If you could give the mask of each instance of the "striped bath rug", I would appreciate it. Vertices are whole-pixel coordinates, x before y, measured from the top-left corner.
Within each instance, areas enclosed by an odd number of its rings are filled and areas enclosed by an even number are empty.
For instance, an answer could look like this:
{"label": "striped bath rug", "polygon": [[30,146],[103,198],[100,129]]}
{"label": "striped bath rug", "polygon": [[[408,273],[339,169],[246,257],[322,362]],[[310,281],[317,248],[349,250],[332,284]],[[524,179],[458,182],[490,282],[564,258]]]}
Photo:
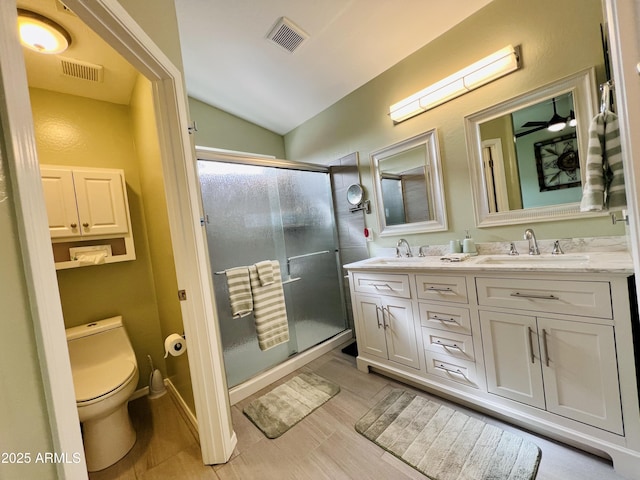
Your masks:
{"label": "striped bath rug", "polygon": [[433,480],[531,480],[535,478],[541,455],[540,449],[534,444],[516,435],[450,408],[400,389],[395,389],[364,415],[355,425],[356,430],[370,440]]}
{"label": "striped bath rug", "polygon": [[244,408],[243,413],[269,438],[277,438],[334,396],[341,390],[339,386],[313,373],[301,373],[264,395],[252,401]]}

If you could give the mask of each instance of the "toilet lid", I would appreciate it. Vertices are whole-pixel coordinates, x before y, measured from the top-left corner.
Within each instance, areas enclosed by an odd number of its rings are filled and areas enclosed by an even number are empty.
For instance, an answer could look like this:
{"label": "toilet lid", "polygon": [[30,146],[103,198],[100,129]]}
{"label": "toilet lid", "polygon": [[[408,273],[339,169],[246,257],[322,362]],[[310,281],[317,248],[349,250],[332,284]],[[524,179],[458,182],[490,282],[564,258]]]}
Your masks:
{"label": "toilet lid", "polygon": [[132,377],[135,372],[136,366],[129,360],[122,358],[117,358],[86,368],[81,368],[73,369],[73,379],[77,402],[85,402],[105,395],[119,387]]}

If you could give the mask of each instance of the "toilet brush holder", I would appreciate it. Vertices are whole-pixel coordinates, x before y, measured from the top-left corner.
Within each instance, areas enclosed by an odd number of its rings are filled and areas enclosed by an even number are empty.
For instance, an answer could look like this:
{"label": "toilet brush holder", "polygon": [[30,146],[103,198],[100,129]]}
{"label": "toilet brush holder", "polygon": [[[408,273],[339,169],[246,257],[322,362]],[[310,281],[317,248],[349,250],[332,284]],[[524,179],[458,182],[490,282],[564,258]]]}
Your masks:
{"label": "toilet brush holder", "polygon": [[152,373],[150,377],[149,388],[149,398],[157,398],[163,396],[167,391],[162,375],[159,369],[155,369]]}

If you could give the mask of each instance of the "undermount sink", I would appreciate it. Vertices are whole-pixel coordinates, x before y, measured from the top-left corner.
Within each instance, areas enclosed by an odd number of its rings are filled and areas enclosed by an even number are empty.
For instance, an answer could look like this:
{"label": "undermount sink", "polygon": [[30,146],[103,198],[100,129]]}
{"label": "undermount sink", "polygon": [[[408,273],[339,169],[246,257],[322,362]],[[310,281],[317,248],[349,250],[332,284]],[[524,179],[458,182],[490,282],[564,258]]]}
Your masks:
{"label": "undermount sink", "polygon": [[387,265],[391,266],[414,265],[423,265],[429,263],[436,262],[440,262],[440,256],[426,256],[424,257],[375,257],[371,259],[368,263],[370,265]]}
{"label": "undermount sink", "polygon": [[476,263],[496,264],[500,265],[519,264],[527,263],[528,264],[538,264],[542,263],[549,264],[571,264],[589,262],[589,256],[577,254],[565,254],[557,255],[543,254],[541,255],[490,255],[479,257]]}

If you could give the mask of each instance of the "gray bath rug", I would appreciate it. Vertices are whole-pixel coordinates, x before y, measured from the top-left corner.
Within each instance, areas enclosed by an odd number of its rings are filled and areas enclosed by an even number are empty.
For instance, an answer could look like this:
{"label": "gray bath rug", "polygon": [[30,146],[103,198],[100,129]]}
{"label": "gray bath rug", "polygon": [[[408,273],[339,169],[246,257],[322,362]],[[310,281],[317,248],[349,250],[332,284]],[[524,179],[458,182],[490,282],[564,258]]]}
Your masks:
{"label": "gray bath rug", "polygon": [[301,373],[268,393],[250,402],[243,410],[244,414],[269,438],[277,438],[285,432],[334,396],[340,391],[340,387],[313,373]]}
{"label": "gray bath rug", "polygon": [[356,423],[355,428],[361,434],[433,480],[531,480],[535,478],[541,455],[540,449],[534,444],[518,436],[448,407],[399,389],[395,389],[377,404]]}

